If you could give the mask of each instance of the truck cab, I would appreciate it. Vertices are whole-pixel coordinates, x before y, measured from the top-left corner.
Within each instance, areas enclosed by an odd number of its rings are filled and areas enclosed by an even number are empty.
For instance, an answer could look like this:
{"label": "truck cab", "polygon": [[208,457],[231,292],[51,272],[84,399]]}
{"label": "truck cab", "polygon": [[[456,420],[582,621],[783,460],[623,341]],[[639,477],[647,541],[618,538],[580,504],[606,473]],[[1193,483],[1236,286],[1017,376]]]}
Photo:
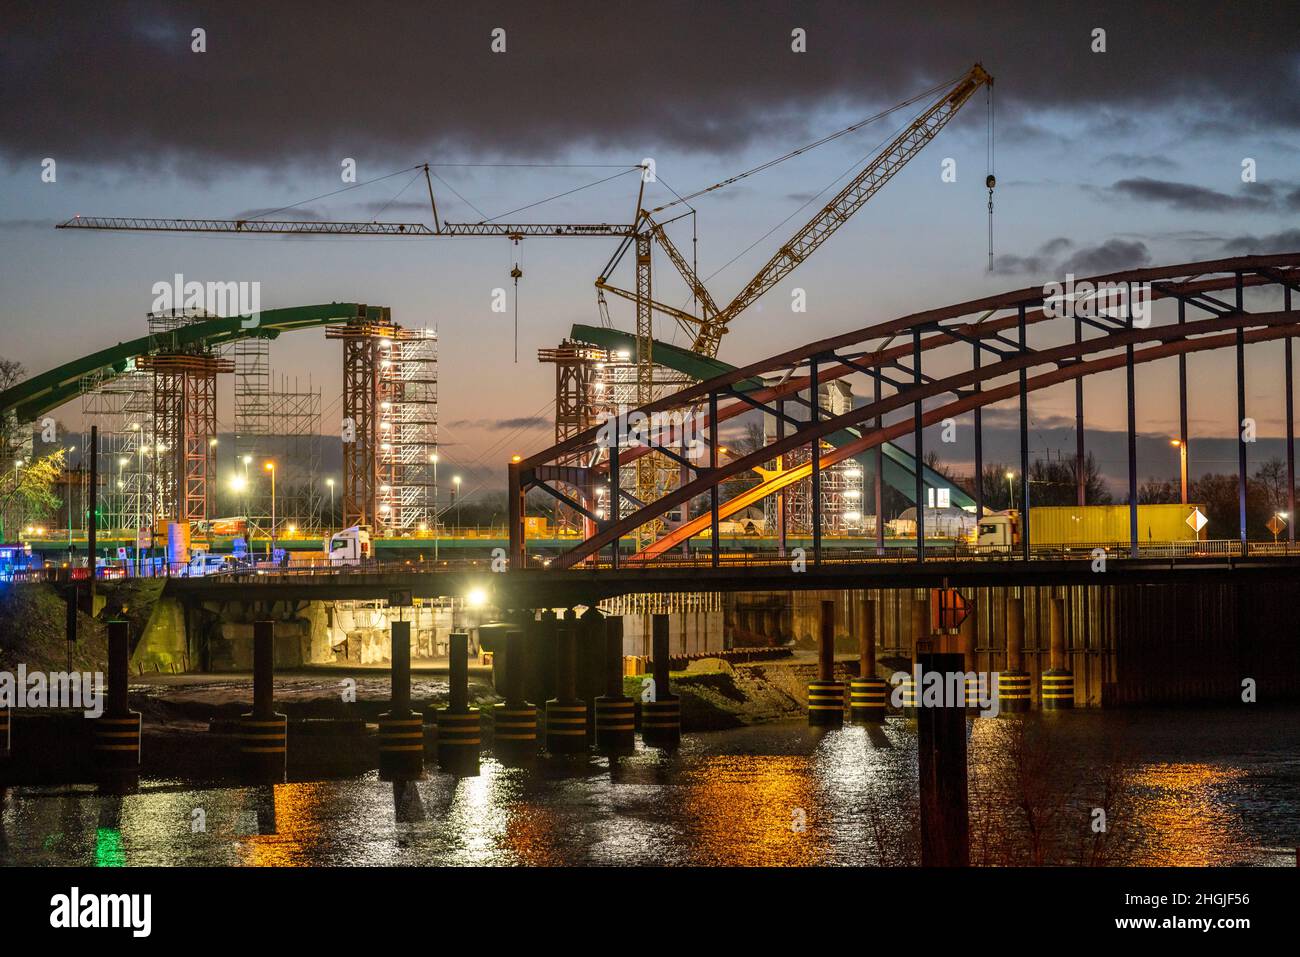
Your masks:
{"label": "truck cab", "polygon": [[1002,512],[986,515],[980,519],[977,528],[976,545],[983,549],[995,550],[1009,550],[1019,541],[1019,527],[1018,514],[1014,512]]}
{"label": "truck cab", "polygon": [[332,566],[358,565],[368,561],[372,556],[370,530],[361,526],[354,526],[330,536],[326,550],[328,562]]}

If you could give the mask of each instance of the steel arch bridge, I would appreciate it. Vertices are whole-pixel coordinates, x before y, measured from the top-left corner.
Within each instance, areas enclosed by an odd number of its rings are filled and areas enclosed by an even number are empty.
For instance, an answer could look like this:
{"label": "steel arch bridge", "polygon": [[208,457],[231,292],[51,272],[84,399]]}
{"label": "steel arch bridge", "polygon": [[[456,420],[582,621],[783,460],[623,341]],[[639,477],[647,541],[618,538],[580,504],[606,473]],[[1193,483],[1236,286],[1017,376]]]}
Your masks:
{"label": "steel arch bridge", "polygon": [[[1138,552],[1135,374],[1140,365],[1169,357],[1179,357],[1180,441],[1187,444],[1187,354],[1223,349],[1235,350],[1237,422],[1246,417],[1245,345],[1280,340],[1284,342],[1289,488],[1294,489],[1291,339],[1300,333],[1300,311],[1293,309],[1293,293],[1300,291],[1300,252],[1185,263],[1054,282],[904,316],[811,343],[712,377],[508,466],[511,567],[526,568],[529,563],[525,523],[529,493],[539,490],[584,515],[585,537],[549,564],[557,568],[649,564],[697,535],[709,535],[710,565],[720,565],[719,521],[799,480],[810,480],[813,508],[811,560],[822,561],[820,473],[843,459],[874,453],[878,503],[881,445],[910,434],[916,460],[924,460],[923,428],[966,413],[973,413],[976,475],[982,470],[982,408],[1019,398],[1021,503],[1032,509],[1028,475],[1028,394],[1067,382],[1075,383],[1078,454],[1084,457],[1083,381],[1102,372],[1126,370],[1130,552]],[[619,470],[647,454],[662,455],[681,475],[680,483],[653,501],[640,501],[620,483]],[[775,435],[761,449],[720,461],[720,427],[728,420],[756,410],[776,421]],[[826,415],[817,400],[820,385],[850,376],[869,385],[871,400],[841,415]],[[1246,442],[1238,435],[1240,546],[1245,550]],[[722,500],[722,483],[756,470],[763,480],[747,491]],[[620,539],[655,527],[654,540],[630,557],[620,555]],[[772,469],[773,460],[803,447],[811,453],[802,465]],[[917,509],[916,559],[925,559],[924,509]],[[688,447],[681,434],[684,415],[699,439]],[[923,472],[917,469],[915,502],[924,502]],[[877,520],[875,546],[883,549],[883,525]],[[1025,560],[1032,555],[1027,532],[1021,542]],[[689,516],[694,505],[698,515],[671,522],[673,511]],[[984,514],[977,480],[976,515]]]}

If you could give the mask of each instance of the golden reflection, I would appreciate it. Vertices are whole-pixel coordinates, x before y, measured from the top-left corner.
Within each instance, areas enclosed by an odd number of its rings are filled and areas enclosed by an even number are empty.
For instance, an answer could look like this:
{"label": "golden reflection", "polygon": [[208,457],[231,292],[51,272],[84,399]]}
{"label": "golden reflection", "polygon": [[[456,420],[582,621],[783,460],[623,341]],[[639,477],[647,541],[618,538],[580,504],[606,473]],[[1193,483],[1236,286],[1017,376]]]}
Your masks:
{"label": "golden reflection", "polygon": [[819,818],[815,783],[808,758],[800,756],[717,756],[703,758],[683,776],[687,789],[681,805],[686,824],[692,863],[739,866],[806,866],[823,862],[827,832]]}
{"label": "golden reflection", "polygon": [[1140,822],[1143,838],[1134,864],[1153,866],[1206,866],[1230,863],[1248,858],[1251,849],[1243,840],[1243,828],[1230,812],[1230,806],[1217,791],[1224,786],[1244,776],[1244,770],[1194,763],[1141,765],[1134,770],[1132,778],[1134,789],[1131,812],[1135,822]]}
{"label": "golden reflection", "polygon": [[253,866],[305,866],[320,862],[313,857],[312,849],[322,833],[327,812],[325,804],[339,801],[338,792],[330,794],[323,781],[271,785],[269,794],[260,788],[251,794],[240,829],[242,835],[238,850],[239,864]]}

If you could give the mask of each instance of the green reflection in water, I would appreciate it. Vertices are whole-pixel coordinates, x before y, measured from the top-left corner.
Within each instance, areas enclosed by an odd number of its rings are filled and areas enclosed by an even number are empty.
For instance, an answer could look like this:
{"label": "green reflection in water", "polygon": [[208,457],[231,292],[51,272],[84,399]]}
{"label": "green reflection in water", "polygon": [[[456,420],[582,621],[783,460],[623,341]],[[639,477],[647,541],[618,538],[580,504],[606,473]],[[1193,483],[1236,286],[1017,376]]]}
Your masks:
{"label": "green reflection in water", "polygon": [[120,830],[115,828],[98,828],[96,834],[95,861],[96,867],[120,867],[125,865],[125,853]]}

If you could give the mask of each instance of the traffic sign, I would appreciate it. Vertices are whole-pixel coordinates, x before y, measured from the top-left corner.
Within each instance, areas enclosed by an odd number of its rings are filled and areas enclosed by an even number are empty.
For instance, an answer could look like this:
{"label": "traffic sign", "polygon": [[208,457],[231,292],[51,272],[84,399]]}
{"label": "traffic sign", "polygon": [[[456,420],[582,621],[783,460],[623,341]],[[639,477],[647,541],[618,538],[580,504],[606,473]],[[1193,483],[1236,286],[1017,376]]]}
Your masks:
{"label": "traffic sign", "polygon": [[951,588],[931,589],[931,625],[933,630],[938,631],[958,629],[971,612],[971,604],[955,589]]}
{"label": "traffic sign", "polygon": [[1195,532],[1199,533],[1204,526],[1208,523],[1208,519],[1204,515],[1197,507],[1194,507],[1192,513],[1187,517],[1186,522]]}
{"label": "traffic sign", "polygon": [[1275,539],[1287,526],[1285,521],[1275,514],[1267,524],[1268,530],[1273,534]]}

